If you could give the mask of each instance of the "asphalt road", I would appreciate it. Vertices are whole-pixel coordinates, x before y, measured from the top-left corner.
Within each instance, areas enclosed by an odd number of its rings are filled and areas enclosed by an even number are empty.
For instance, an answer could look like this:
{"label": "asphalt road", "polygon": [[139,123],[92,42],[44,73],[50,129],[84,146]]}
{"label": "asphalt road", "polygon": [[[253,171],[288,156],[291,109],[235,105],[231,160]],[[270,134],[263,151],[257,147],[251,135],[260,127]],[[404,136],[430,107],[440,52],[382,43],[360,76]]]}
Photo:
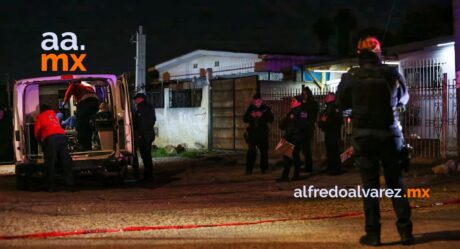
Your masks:
{"label": "asphalt road", "polygon": [[[221,159],[217,158],[194,160],[163,160],[156,163],[156,179],[154,184],[128,184],[124,186],[103,186],[94,179],[82,179],[78,181],[77,191],[73,193],[61,192],[49,193],[41,191],[16,191],[14,175],[0,175],[0,248],[359,248],[358,239],[363,233],[362,203],[360,199],[347,198],[331,199],[312,198],[308,199],[297,199],[293,197],[294,189],[302,186],[331,187],[335,185],[342,187],[355,187],[361,182],[355,169],[349,169],[342,176],[330,176],[319,174],[295,182],[279,183],[274,181],[280,174],[280,168],[275,168],[263,176],[256,170],[252,176],[244,175],[243,155],[233,155]],[[419,166],[405,177],[408,187],[430,187],[430,199],[411,199],[411,204],[424,207],[413,209],[414,232],[417,244],[409,248],[460,248],[460,204],[441,205],[444,201],[460,199],[460,175],[434,176],[428,168]],[[391,202],[387,199],[382,199],[382,240],[388,248],[404,248],[396,242],[399,238],[394,224],[395,215],[391,210]],[[29,238],[8,238],[3,236],[23,236],[33,236]],[[40,234],[48,238],[37,238]]]}

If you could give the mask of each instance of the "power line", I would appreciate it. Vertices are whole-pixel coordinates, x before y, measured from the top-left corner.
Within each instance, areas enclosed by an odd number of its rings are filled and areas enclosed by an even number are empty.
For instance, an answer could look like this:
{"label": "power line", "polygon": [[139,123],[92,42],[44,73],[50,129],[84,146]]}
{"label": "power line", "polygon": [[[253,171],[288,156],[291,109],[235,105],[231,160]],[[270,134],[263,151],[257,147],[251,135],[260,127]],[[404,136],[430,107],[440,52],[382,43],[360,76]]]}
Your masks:
{"label": "power line", "polygon": [[389,24],[391,20],[392,15],[395,5],[396,0],[393,0],[392,2],[392,6],[386,23],[383,36],[381,44],[383,46],[386,36],[388,29]]}

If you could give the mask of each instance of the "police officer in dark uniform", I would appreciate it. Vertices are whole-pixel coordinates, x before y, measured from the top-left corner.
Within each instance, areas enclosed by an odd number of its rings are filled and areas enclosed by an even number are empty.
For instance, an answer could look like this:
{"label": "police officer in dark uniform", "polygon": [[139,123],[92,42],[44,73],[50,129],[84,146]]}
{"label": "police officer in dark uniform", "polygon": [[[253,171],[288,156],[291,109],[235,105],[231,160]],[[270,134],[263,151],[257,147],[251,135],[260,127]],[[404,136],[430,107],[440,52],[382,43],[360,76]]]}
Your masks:
{"label": "police officer in dark uniform", "polygon": [[[367,37],[360,40],[358,44],[358,56],[360,67],[351,69],[343,76],[337,92],[341,110],[352,108],[353,127],[352,142],[354,150],[355,163],[360,172],[364,189],[379,189],[379,164],[382,163],[385,180],[388,188],[405,190],[402,179],[401,150],[403,146],[403,139],[402,130],[398,117],[398,108],[407,104],[409,98],[405,81],[396,69],[381,64],[380,51],[380,42],[375,37]],[[369,197],[364,199],[365,223],[366,234],[359,239],[361,244],[377,246],[381,244],[380,239],[380,221],[379,202],[378,198]],[[412,244],[414,240],[412,232],[411,212],[409,202],[405,197],[391,199],[397,216],[397,228],[401,238],[401,243],[405,245]]]}
{"label": "police officer in dark uniform", "polygon": [[296,96],[291,99],[290,105],[291,109],[286,118],[281,121],[280,127],[284,132],[283,138],[288,142],[293,144],[294,148],[292,154],[292,159],[287,156],[284,156],[284,168],[281,177],[277,179],[278,182],[289,181],[289,174],[292,164],[294,164],[294,174],[292,180],[300,180],[300,165],[301,167],[300,153],[303,145],[307,139],[309,135],[308,118],[308,113],[302,108],[302,104],[303,96]]}
{"label": "police officer in dark uniform", "polygon": [[[140,152],[143,162],[144,166],[144,170],[143,181],[152,181],[153,173],[153,165],[151,151],[152,153],[152,144],[155,138],[154,129],[154,125],[156,121],[155,109],[151,104],[146,101],[146,95],[143,93],[137,93],[134,98],[137,108],[134,114],[133,120],[135,140]],[[137,176],[138,172],[138,169],[135,169]]]}
{"label": "police officer in dark uniform", "polygon": [[318,102],[314,98],[311,89],[307,87],[303,87],[302,92],[301,99],[302,103],[301,107],[303,115],[306,116],[305,125],[306,125],[303,143],[302,144],[302,150],[305,162],[305,169],[308,174],[313,173],[312,146],[312,142],[314,135],[315,124],[319,110],[319,106]]}
{"label": "police officer in dark uniform", "polygon": [[341,162],[340,157],[339,145],[341,137],[341,126],[343,122],[341,113],[338,107],[335,102],[336,98],[334,93],[330,92],[325,96],[325,108],[321,112],[319,117],[318,124],[319,128],[324,132],[324,138],[327,155],[327,171],[329,175],[338,175],[341,173],[340,166]]}
{"label": "police officer in dark uniform", "polygon": [[256,159],[257,152],[256,148],[258,148],[260,152],[260,163],[261,173],[264,174],[268,169],[268,144],[269,132],[268,123],[273,122],[274,117],[270,107],[264,104],[259,94],[253,96],[252,104],[248,108],[245,113],[243,118],[244,122],[249,124],[247,131],[246,140],[248,145],[248,149],[246,161],[246,174],[252,174],[253,167],[255,163]]}

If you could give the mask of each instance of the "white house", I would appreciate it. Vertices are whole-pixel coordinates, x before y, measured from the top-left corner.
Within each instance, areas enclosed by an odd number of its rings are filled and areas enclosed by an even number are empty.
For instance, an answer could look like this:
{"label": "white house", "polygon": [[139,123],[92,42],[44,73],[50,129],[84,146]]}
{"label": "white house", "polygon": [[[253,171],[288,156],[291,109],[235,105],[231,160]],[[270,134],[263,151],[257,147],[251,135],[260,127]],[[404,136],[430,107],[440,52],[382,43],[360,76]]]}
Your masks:
{"label": "white house", "polygon": [[[230,52],[222,51],[196,50],[189,53],[151,67],[148,71],[157,70],[162,84],[157,93],[158,98],[164,97],[164,105],[160,108],[156,108],[157,122],[157,137],[154,143],[158,146],[185,144],[190,148],[205,148],[209,147],[212,132],[210,114],[211,107],[210,98],[210,81],[219,78],[234,78],[252,76],[256,76],[258,80],[283,81],[283,70],[290,69],[295,65],[300,65],[321,59],[321,57],[311,56],[281,55]],[[248,96],[243,100],[238,95],[235,101],[246,101]]]}
{"label": "white house", "polygon": [[[158,70],[160,77],[160,81],[170,83],[164,87],[164,99],[165,103],[163,108],[156,108],[157,122],[157,137],[155,143],[159,146],[183,144],[191,148],[207,148],[208,146],[210,116],[209,113],[209,78],[211,70],[214,76],[221,75],[242,75],[254,72],[254,65],[261,60],[257,54],[247,53],[238,53],[218,51],[197,50],[159,64],[149,70]],[[172,105],[171,101],[173,92],[171,88],[178,86],[183,82],[189,82],[189,87],[194,88],[199,91],[198,95],[202,94],[199,103],[195,103],[191,106],[176,107]],[[177,86],[172,82],[177,82]]]}
{"label": "white house", "polygon": [[200,50],[196,50],[189,53],[159,64],[154,67],[159,73],[161,81],[170,80],[180,80],[197,78],[202,77],[203,70],[212,69],[214,76],[225,75],[252,73],[254,72],[254,64],[262,60],[258,54],[248,53],[241,53],[218,51]]}

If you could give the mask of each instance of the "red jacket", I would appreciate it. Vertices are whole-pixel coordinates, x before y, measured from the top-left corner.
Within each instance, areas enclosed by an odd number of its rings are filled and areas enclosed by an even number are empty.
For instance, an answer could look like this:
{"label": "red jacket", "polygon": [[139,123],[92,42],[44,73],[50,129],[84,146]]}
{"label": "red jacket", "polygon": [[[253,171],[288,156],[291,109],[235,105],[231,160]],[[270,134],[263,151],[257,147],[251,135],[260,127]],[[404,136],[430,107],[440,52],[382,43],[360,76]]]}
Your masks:
{"label": "red jacket", "polygon": [[39,114],[36,119],[34,127],[34,134],[38,141],[42,142],[47,137],[51,135],[58,134],[65,134],[65,133],[60,124],[58,118],[57,120],[56,113],[52,110],[48,110]]}
{"label": "red jacket", "polygon": [[95,96],[93,97],[97,97],[93,88],[90,84],[84,83],[83,82],[79,84],[72,83],[66,91],[64,99],[64,103],[66,103],[69,101],[71,96],[73,95],[78,103],[86,94],[91,94]]}

